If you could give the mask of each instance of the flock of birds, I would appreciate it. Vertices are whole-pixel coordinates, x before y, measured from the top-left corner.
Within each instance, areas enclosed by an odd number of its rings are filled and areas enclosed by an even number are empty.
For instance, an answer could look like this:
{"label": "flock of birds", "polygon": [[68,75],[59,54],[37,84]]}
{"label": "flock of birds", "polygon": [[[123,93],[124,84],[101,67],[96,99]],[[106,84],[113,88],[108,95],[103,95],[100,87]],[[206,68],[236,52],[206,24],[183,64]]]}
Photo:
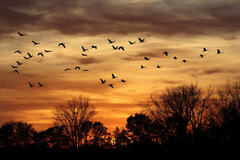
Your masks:
{"label": "flock of birds", "polygon": [[[112,45],[112,49],[114,50],[118,50],[125,51],[125,47],[123,46],[118,46],[114,45],[115,41],[116,40],[107,39],[108,43]],[[19,61],[15,61],[17,65],[11,65],[11,67],[15,70],[12,72],[16,72],[18,75],[19,73],[18,66],[21,66],[23,63]],[[85,57],[86,57],[89,55],[85,53],[90,49],[88,49],[83,46],[81,47],[83,52],[81,55]],[[44,57],[45,52],[46,53],[53,52],[52,50],[44,50],[44,52],[40,52],[36,55],[39,56]],[[27,56],[22,57],[27,60],[31,59],[34,55],[27,53]],[[139,43],[144,43],[146,39],[142,38],[138,38]],[[66,47],[65,43],[62,43],[62,42],[57,45],[60,47],[66,48]],[[102,84],[106,84],[106,82],[107,80],[102,79],[104,78],[100,78],[101,85]],[[34,83],[28,81],[29,87],[33,87],[35,86]],[[28,35],[20,32],[19,33],[18,31],[18,35],[22,37]],[[138,42],[136,41],[128,41],[130,45],[133,45]],[[147,61],[151,60],[150,59],[149,57],[145,56],[142,58]],[[165,50],[162,54],[166,55],[164,56],[169,56],[169,53],[166,51]],[[42,87],[45,85],[41,82],[38,82],[38,86]],[[34,41],[31,42],[35,45],[39,45],[41,43]],[[203,48],[202,52],[205,52],[210,51],[207,48]],[[92,45],[91,48],[93,49],[97,49],[99,48],[95,45]],[[16,50],[14,53],[22,54],[23,53],[19,50]],[[76,70],[80,70],[80,66],[75,66],[74,69]],[[107,84],[112,88],[114,88],[114,84],[112,83]],[[219,49],[217,49],[217,54],[222,54],[221,50]],[[72,68],[65,68],[64,71],[68,71],[72,70]],[[112,72],[112,79],[115,79],[119,77],[116,77]],[[185,59],[182,60],[183,63],[187,63],[189,61]],[[140,69],[143,69],[147,67],[143,65],[142,65],[141,64]],[[204,58],[205,54],[200,54],[200,58]],[[176,55],[172,58],[175,60],[179,59],[178,58]],[[121,80],[122,83],[126,83],[126,80],[122,79]],[[160,64],[155,67],[157,68],[161,68]],[[88,70],[89,69],[84,69],[83,72],[87,72]]]}

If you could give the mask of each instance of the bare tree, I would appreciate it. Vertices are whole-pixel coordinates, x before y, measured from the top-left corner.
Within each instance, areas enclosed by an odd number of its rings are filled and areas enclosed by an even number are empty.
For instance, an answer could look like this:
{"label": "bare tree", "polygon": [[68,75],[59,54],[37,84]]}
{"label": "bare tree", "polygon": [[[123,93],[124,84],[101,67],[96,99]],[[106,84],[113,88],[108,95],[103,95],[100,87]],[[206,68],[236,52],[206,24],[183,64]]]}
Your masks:
{"label": "bare tree", "polygon": [[193,135],[203,131],[203,127],[207,125],[208,113],[207,111],[211,104],[210,102],[210,98],[212,94],[211,90],[207,91],[205,96],[199,87],[195,83],[190,85],[182,85],[175,87],[167,88],[163,94],[152,94],[149,99],[144,105],[145,108],[148,114],[153,120],[153,128],[158,135],[161,142],[172,141],[171,137],[177,141],[184,141],[184,137],[188,134],[192,134]]}
{"label": "bare tree", "polygon": [[79,98],[72,98],[74,99],[68,101],[66,105],[60,105],[56,107],[56,112],[55,119],[57,124],[64,127],[66,134],[69,138],[71,142],[71,144],[74,149],[78,149],[82,144],[82,140],[86,139],[84,137],[83,130],[85,122],[89,121],[95,114],[94,107],[94,106],[89,103],[89,99],[88,98],[84,98],[81,96],[77,97]]}

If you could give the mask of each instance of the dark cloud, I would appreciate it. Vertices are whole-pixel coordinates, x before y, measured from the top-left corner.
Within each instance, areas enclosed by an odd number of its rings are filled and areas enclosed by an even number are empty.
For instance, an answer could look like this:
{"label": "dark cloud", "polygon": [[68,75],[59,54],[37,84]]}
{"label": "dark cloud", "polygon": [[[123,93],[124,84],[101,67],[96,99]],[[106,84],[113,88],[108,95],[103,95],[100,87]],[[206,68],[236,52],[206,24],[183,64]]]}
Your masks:
{"label": "dark cloud", "polygon": [[1,26],[6,26],[1,29],[1,34],[15,32],[20,29],[39,30],[56,30],[62,33],[71,35],[76,34],[85,34],[92,35],[106,33],[115,33],[120,34],[146,32],[162,35],[174,35],[178,34],[187,35],[235,33],[239,32],[240,24],[239,18],[240,14],[240,3],[238,0],[222,1],[224,0],[207,2],[205,0],[192,2],[185,0],[180,2],[175,0],[170,2],[163,0],[151,3],[146,3],[140,2],[138,3],[118,2],[107,0],[100,1],[96,0],[84,0],[80,1],[68,0],[69,1],[61,0],[44,1],[26,0],[21,1],[17,0],[2,0],[0,6],[0,14]]}
{"label": "dark cloud", "polygon": [[90,57],[88,58],[84,58],[78,59],[78,62],[81,64],[85,64],[83,65],[87,64],[91,64],[100,63],[104,60],[102,60],[98,58]]}

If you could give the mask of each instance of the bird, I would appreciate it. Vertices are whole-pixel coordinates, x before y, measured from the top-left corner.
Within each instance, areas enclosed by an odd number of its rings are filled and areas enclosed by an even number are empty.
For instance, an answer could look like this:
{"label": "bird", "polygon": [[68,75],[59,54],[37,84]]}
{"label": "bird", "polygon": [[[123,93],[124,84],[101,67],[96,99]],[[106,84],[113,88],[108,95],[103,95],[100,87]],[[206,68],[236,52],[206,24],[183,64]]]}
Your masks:
{"label": "bird", "polygon": [[112,89],[113,87],[114,89],[113,84],[110,84],[109,85]]}
{"label": "bird", "polygon": [[107,81],[105,80],[103,80],[102,78],[100,79],[102,84],[103,84]]}
{"label": "bird", "polygon": [[141,65],[141,69],[146,68],[145,66]]}
{"label": "bird", "polygon": [[41,87],[45,85],[39,82],[38,83],[40,87]]}
{"label": "bird", "polygon": [[20,65],[24,64],[18,61],[15,62],[19,65]]}
{"label": "bird", "polygon": [[166,55],[164,56],[168,56],[168,52],[166,51],[162,53]]}
{"label": "bird", "polygon": [[19,74],[19,72],[16,68],[13,72],[15,72]]}
{"label": "bird", "polygon": [[43,50],[47,53],[52,52],[51,50]]}
{"label": "bird", "polygon": [[77,69],[80,70],[80,66],[76,66],[75,69],[76,71]]}
{"label": "bird", "polygon": [[44,57],[44,54],[41,52],[36,55]]}
{"label": "bird", "polygon": [[17,53],[22,54],[20,50],[17,50],[13,53]]}
{"label": "bird", "polygon": [[145,42],[145,39],[141,38],[138,38],[138,39],[140,42],[141,43]]}
{"label": "bird", "polygon": [[97,46],[93,45],[92,44],[92,48],[97,49]]}
{"label": "bird", "polygon": [[116,41],[114,40],[107,39],[110,44],[114,43]]}
{"label": "bird", "polygon": [[82,48],[83,52],[87,51],[89,49],[85,49],[82,45]]}
{"label": "bird", "polygon": [[85,56],[89,56],[87,54],[83,54],[83,53],[80,55]]}
{"label": "bird", "polygon": [[205,52],[209,50],[207,48],[203,48],[203,52]]}
{"label": "bird", "polygon": [[221,54],[222,52],[221,53],[220,49],[217,49],[217,54]]}
{"label": "bird", "polygon": [[11,67],[14,69],[19,67],[15,66],[11,65]]}
{"label": "bird", "polygon": [[203,58],[205,56],[202,54],[200,54],[200,57]]}
{"label": "bird", "polygon": [[40,44],[40,43],[33,41],[32,41],[34,45],[36,45]]}
{"label": "bird", "polygon": [[121,49],[123,52],[125,50],[123,46],[118,47],[119,51]]}
{"label": "bird", "polygon": [[188,61],[184,59],[184,60],[181,61],[184,63],[188,62]]}
{"label": "bird", "polygon": [[159,65],[157,65],[157,68],[161,68],[161,66]]}
{"label": "bird", "polygon": [[34,87],[34,84],[30,82],[29,81],[29,86],[32,87]]}
{"label": "bird", "polygon": [[113,79],[117,78],[112,72],[112,79]]}
{"label": "bird", "polygon": [[64,43],[59,43],[58,46],[62,46],[63,48],[67,48],[66,47]]}
{"label": "bird", "polygon": [[24,56],[24,59],[29,59],[29,58]]}
{"label": "bird", "polygon": [[127,80],[121,79],[121,82],[125,83],[126,81]]}
{"label": "bird", "polygon": [[31,58],[33,57],[34,56],[29,53],[27,53],[30,59]]}
{"label": "bird", "polygon": [[130,45],[132,45],[136,43],[136,41],[133,42],[129,41],[128,41]]}
{"label": "bird", "polygon": [[72,70],[70,68],[66,68],[64,71]]}
{"label": "bird", "polygon": [[144,60],[149,60],[149,58],[148,57],[144,57]]}
{"label": "bird", "polygon": [[24,36],[27,35],[20,32],[18,32],[18,35],[20,36]]}
{"label": "bird", "polygon": [[112,45],[113,50],[117,50],[118,48],[118,46],[116,46]]}
{"label": "bird", "polygon": [[172,58],[175,60],[177,60],[177,57],[175,56]]}
{"label": "bird", "polygon": [[87,72],[88,70],[89,69],[84,69],[83,72]]}

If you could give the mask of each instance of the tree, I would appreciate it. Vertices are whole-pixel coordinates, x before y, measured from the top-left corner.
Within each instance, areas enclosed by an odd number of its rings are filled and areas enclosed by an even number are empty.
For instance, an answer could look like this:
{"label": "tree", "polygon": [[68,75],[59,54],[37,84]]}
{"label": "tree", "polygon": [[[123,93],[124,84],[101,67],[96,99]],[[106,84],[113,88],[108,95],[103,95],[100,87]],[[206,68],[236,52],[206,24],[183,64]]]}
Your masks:
{"label": "tree", "polygon": [[93,145],[96,146],[104,146],[111,145],[111,139],[110,135],[107,131],[107,128],[102,124],[104,123],[98,122],[94,122],[92,129],[93,141]]}
{"label": "tree", "polygon": [[121,147],[126,147],[130,142],[128,133],[126,129],[124,129],[120,130],[119,127],[116,127],[115,131],[112,133],[114,133],[115,145],[116,148]]}
{"label": "tree", "polygon": [[155,137],[158,137],[158,140],[160,143],[171,142],[169,141],[181,143],[185,142],[187,137],[203,135],[204,130],[207,125],[208,121],[209,113],[208,111],[211,105],[210,100],[212,94],[212,90],[208,90],[205,95],[196,84],[191,84],[189,85],[181,85],[176,87],[168,88],[161,94],[152,94],[147,102],[143,105],[145,108],[147,113],[154,122],[152,127]]}
{"label": "tree", "polygon": [[10,121],[3,124],[0,129],[0,147],[26,147],[34,143],[32,138],[33,138],[35,131],[32,127],[32,125],[25,122],[18,122]]}
{"label": "tree", "polygon": [[128,130],[128,132],[132,133],[132,141],[135,143],[147,143],[151,142],[151,119],[147,116],[145,114],[139,113],[141,114],[137,113],[133,116],[128,117],[126,127]]}
{"label": "tree", "polygon": [[81,96],[77,98],[73,98],[72,100],[68,101],[66,105],[60,105],[56,107],[56,114],[55,119],[57,124],[64,127],[64,130],[70,141],[71,145],[73,149],[78,149],[82,144],[82,140],[85,138],[83,137],[87,134],[83,134],[83,128],[87,128],[83,125],[88,121],[95,115],[94,106],[90,104],[88,98],[84,98]]}
{"label": "tree", "polygon": [[209,124],[210,128],[210,132],[217,142],[226,143],[234,143],[238,144],[240,141],[240,136],[239,138],[240,132],[239,126],[240,122],[240,82],[239,80],[235,80],[229,82],[222,86],[217,89],[216,95],[214,103],[215,106],[212,111],[213,115],[211,118],[211,123]]}

